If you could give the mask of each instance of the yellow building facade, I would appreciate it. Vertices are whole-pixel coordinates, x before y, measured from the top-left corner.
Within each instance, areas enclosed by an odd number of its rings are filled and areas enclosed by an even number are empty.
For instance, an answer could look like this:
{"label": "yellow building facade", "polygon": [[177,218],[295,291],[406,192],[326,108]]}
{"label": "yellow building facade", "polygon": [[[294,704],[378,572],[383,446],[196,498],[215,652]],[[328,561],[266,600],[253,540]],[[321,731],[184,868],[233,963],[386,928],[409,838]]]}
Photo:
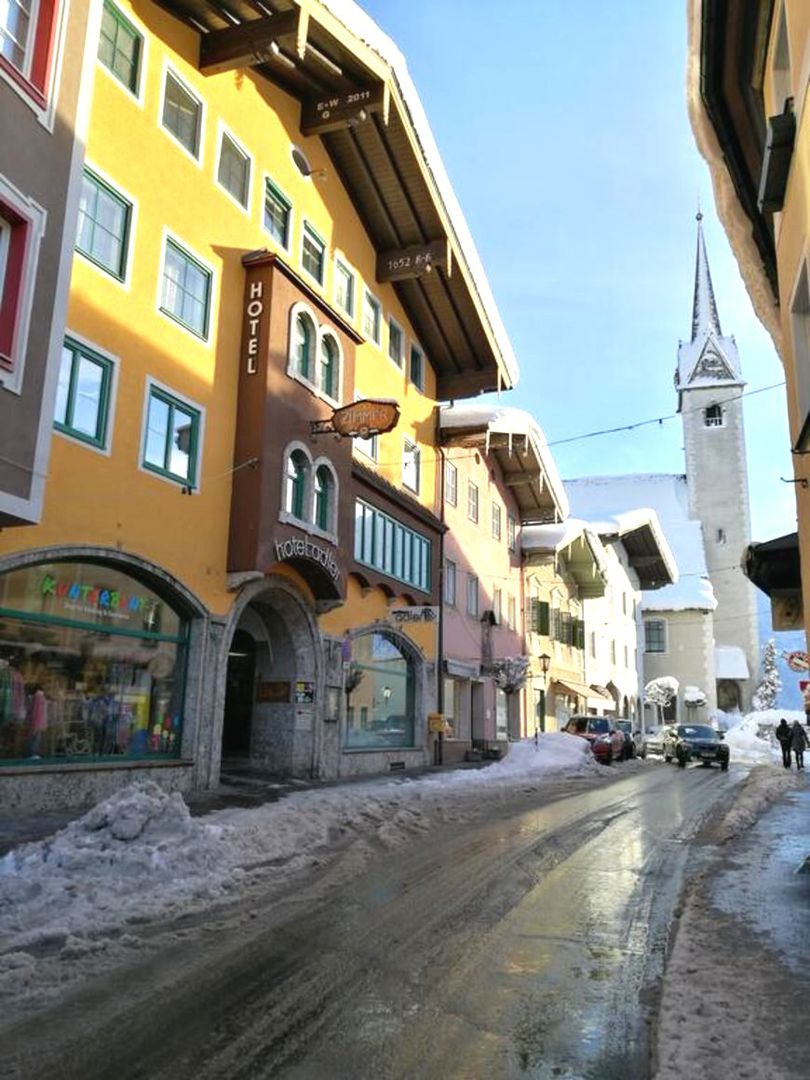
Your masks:
{"label": "yellow building facade", "polygon": [[[18,700],[14,734],[4,745],[0,781],[19,803],[45,801],[58,781],[61,801],[86,802],[131,777],[133,769],[181,790],[214,785],[224,758],[293,775],[334,776],[424,764],[431,750],[427,716],[436,706],[437,619],[443,530],[438,505],[437,402],[513,383],[516,367],[469,237],[427,136],[413,125],[415,93],[382,34],[372,47],[314,0],[234,23],[217,6],[104,0],[99,35],[64,346],[49,408],[55,417],[42,521],[0,534],[4,629],[0,649]],[[377,404],[353,411],[356,399]]]}
{"label": "yellow building facade", "polygon": [[779,0],[748,5],[737,2],[721,5],[715,0],[691,0],[689,108],[697,142],[711,169],[719,217],[724,225],[757,315],[770,332],[785,369],[786,399],[794,466],[798,532],[748,547],[745,570],[757,586],[770,595],[774,630],[806,629],[810,607],[810,397],[810,127],[808,56],[810,45],[810,7],[802,0]]}

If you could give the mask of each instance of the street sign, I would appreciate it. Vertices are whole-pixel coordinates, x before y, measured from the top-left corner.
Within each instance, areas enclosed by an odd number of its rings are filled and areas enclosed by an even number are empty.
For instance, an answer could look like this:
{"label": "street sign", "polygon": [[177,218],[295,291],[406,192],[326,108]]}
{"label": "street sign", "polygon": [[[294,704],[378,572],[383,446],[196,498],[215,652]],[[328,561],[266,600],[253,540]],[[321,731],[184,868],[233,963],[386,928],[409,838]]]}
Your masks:
{"label": "street sign", "polygon": [[810,671],[810,655],[803,651],[794,651],[786,654],[786,661],[788,666],[792,671],[799,672]]}

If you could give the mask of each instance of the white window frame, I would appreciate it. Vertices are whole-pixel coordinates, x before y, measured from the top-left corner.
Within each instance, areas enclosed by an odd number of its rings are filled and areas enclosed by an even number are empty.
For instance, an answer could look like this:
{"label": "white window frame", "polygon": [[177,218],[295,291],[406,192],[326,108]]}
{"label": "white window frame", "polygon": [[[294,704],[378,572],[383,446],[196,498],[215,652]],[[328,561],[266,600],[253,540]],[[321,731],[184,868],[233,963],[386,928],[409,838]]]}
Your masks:
{"label": "white window frame", "polygon": [[[326,289],[326,284],[328,261],[328,245],[326,240],[308,218],[303,218],[302,222],[300,242],[300,264],[302,272],[321,289]],[[304,263],[304,245],[308,235],[312,239],[318,242],[321,246],[321,278],[317,277],[308,270]]]}
{"label": "white window frame", "polygon": [[491,505],[491,536],[493,540],[500,542],[503,536],[502,519],[503,515],[501,507],[494,499]]}
{"label": "white window frame", "polygon": [[[206,103],[198,91],[191,86],[188,81],[182,77],[175,66],[164,60],[158,114],[158,125],[171,142],[183,152],[188,159],[201,169],[203,165],[205,144],[205,134],[207,111]],[[164,125],[163,118],[167,84],[169,75],[179,84],[185,92],[197,102],[200,108],[198,127],[199,138],[196,156],[177,138],[173,132]]]}
{"label": "white window frame", "polygon": [[446,459],[445,464],[445,502],[450,505],[456,507],[458,500],[458,471],[457,466],[452,462]]}
{"label": "white window frame", "polygon": [[457,564],[452,560],[446,557],[444,571],[444,591],[443,600],[448,606],[456,608],[457,603]]}
{"label": "white window frame", "polygon": [[[21,192],[0,173],[0,216],[4,205],[16,216],[23,219],[22,225],[2,217],[6,225],[6,244],[10,246],[14,230],[18,228],[25,228],[25,243],[19,292],[14,313],[14,330],[10,350],[6,358],[9,362],[10,368],[0,367],[0,384],[4,389],[19,395],[22,387],[36,284],[41,243],[45,233],[47,213],[38,203]],[[3,279],[0,294],[0,306],[6,301],[6,291],[8,287],[7,266],[9,246],[5,251]],[[60,333],[60,348],[62,337]]]}
{"label": "white window frame", "polygon": [[153,388],[174,399],[179,403],[195,411],[199,416],[199,427],[197,447],[196,467],[194,471],[195,479],[193,490],[195,494],[202,490],[203,454],[205,431],[206,410],[204,406],[175,389],[147,374],[145,384],[142,411],[141,433],[138,454],[138,470],[149,477],[168,484],[176,489],[178,485],[183,486],[179,478],[174,478],[162,472],[151,469],[144,464],[148,423],[149,404]]}
{"label": "white window frame", "polygon": [[480,616],[480,580],[476,575],[468,574],[467,579],[467,586],[466,609],[467,615],[477,618]]}
{"label": "white window frame", "polygon": [[[232,203],[243,213],[250,217],[252,204],[254,180],[254,158],[244,145],[222,121],[218,119],[217,126],[217,152],[215,157],[214,180],[217,186]],[[221,182],[219,176],[223,145],[227,137],[238,152],[243,155],[248,165],[247,192],[246,202],[244,206]]]}
{"label": "white window frame", "polygon": [[[214,337],[213,329],[215,321],[214,314],[216,310],[217,290],[217,275],[212,265],[204,259],[185,241],[169,230],[164,228],[162,233],[161,252],[156,295],[156,310],[159,315],[179,331],[186,335],[202,347],[210,347]],[[210,274],[209,309],[205,337],[199,334],[162,309],[163,282],[167,247],[169,240],[197,262]]]}
{"label": "white window frame", "polygon": [[[341,252],[335,252],[332,277],[333,287],[332,293],[334,305],[351,321],[355,321],[357,307],[357,286],[358,276],[355,270]],[[351,282],[351,303],[350,308],[343,307],[337,297],[339,274],[339,268],[344,271]]]}
{"label": "white window frame", "polygon": [[[379,298],[368,289],[368,287],[364,286],[363,299],[362,320],[362,324],[361,328],[364,336],[378,348],[382,348],[382,328],[384,320],[383,306]],[[377,326],[377,337],[366,335],[366,312],[367,306],[375,305],[378,313]]]}
{"label": "white window frame", "polygon": [[[402,485],[414,494],[419,494],[421,481],[421,451],[417,442],[406,435],[403,439]],[[407,476],[412,469],[415,474],[415,484],[409,483]]]}
{"label": "white window frame", "polygon": [[[407,352],[408,364],[408,370],[407,374],[409,382],[421,393],[425,393],[426,377],[426,355],[424,349],[417,342],[412,341]],[[421,367],[420,378],[417,380],[413,378],[413,355],[415,352],[419,355],[421,362]]]}
{"label": "white window frame", "polygon": [[478,486],[472,480],[468,480],[467,491],[467,518],[475,524],[479,524],[480,506],[480,494]]}
{"label": "white window frame", "polygon": [[[316,376],[316,389],[319,395],[326,401],[339,406],[343,398],[342,389],[344,365],[342,348],[339,337],[331,327],[322,324],[318,326],[317,337]],[[321,348],[324,338],[329,338],[334,344],[336,351],[336,362],[337,366],[336,377],[336,395],[329,395],[321,385],[320,377],[321,371]]]}

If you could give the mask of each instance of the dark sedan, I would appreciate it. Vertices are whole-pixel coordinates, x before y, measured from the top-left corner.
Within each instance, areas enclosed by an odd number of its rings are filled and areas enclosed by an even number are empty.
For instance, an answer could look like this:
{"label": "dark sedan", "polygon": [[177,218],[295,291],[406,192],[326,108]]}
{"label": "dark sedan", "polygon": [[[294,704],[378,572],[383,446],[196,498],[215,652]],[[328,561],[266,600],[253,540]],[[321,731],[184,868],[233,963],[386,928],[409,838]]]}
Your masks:
{"label": "dark sedan", "polygon": [[708,725],[677,724],[669,731],[665,739],[665,759],[669,760],[674,757],[683,769],[689,761],[700,761],[703,765],[719,764],[722,771],[728,770],[730,756],[729,748],[723,741],[722,735]]}

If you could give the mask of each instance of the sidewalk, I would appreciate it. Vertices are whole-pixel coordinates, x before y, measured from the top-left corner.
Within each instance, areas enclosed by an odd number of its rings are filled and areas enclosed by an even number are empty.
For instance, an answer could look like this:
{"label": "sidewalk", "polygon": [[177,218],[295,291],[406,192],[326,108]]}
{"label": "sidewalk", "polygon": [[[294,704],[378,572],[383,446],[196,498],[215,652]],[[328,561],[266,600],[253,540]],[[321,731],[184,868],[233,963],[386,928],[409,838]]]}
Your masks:
{"label": "sidewalk", "polygon": [[[233,766],[223,770],[219,786],[214,790],[190,793],[184,797],[192,816],[199,817],[218,810],[230,808],[250,808],[277,801],[297,792],[358,784],[368,782],[394,784],[420,778],[428,780],[445,772],[463,769],[480,769],[491,765],[491,760],[439,766],[429,765],[419,769],[376,775],[365,775],[325,781],[281,778],[246,764]],[[0,815],[0,859],[9,851],[25,843],[39,841],[59,831],[71,821],[85,814],[89,806],[58,811],[46,811],[25,815]]]}

